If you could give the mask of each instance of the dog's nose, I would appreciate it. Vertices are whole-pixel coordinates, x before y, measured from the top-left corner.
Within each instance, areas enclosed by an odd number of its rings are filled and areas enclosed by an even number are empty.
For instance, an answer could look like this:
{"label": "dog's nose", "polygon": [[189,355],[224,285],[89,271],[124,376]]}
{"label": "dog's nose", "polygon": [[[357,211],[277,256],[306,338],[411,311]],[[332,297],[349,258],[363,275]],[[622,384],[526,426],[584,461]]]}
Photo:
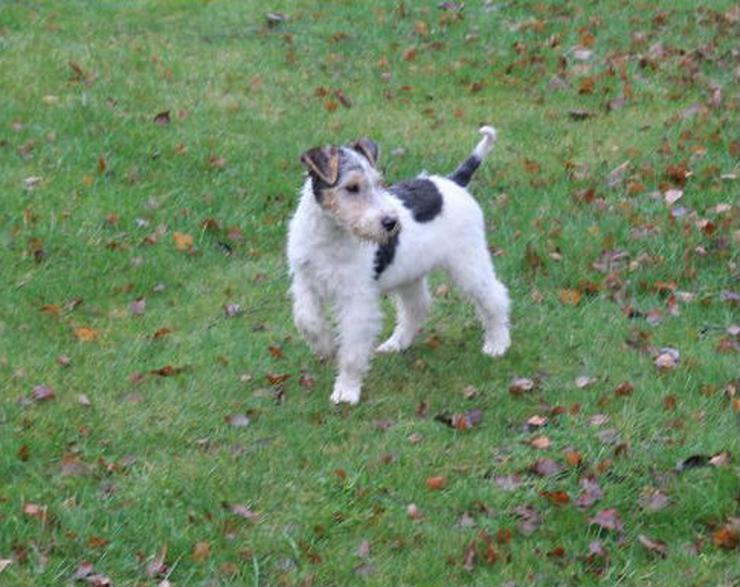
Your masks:
{"label": "dog's nose", "polygon": [[381,220],[381,224],[386,231],[390,233],[394,231],[398,224],[398,219],[394,217],[390,216],[384,216]]}

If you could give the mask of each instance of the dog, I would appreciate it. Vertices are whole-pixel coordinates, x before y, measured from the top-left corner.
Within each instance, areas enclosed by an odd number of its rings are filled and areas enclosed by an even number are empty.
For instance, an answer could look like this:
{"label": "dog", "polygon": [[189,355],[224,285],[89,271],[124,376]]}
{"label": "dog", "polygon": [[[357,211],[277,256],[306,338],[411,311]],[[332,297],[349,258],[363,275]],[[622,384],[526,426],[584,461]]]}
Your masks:
{"label": "dog", "polygon": [[330,398],[334,403],[359,403],[363,377],[367,373],[383,322],[381,299],[386,293],[392,296],[398,314],[394,331],[376,350],[383,353],[404,351],[413,341],[430,309],[431,301],[426,275],[435,268],[443,268],[459,289],[474,303],[485,333],[482,352],[493,357],[503,355],[510,345],[508,289],[497,279],[487,245],[482,210],[466,188],[477,168],[491,150],[496,139],[496,129],[486,125],[479,130],[483,137],[468,158],[448,177],[424,174],[386,188],[377,166],[379,149],[376,143],[364,137],[346,146],[318,146],[303,153],[300,159],[308,172],[297,209],[289,224],[287,248],[294,322],[313,351],[320,357],[337,359],[338,371]]}

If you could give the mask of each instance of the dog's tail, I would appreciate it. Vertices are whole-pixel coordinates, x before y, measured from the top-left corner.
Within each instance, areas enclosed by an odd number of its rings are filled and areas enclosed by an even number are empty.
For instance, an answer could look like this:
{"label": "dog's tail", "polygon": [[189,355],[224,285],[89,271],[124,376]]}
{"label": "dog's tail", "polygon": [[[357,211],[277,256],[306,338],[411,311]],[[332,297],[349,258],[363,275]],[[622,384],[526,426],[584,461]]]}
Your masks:
{"label": "dog's tail", "polygon": [[457,184],[462,187],[466,187],[469,183],[473,175],[483,160],[492,149],[496,138],[496,130],[491,126],[482,126],[479,131],[483,136],[469,157],[463,162],[458,167],[448,178]]}

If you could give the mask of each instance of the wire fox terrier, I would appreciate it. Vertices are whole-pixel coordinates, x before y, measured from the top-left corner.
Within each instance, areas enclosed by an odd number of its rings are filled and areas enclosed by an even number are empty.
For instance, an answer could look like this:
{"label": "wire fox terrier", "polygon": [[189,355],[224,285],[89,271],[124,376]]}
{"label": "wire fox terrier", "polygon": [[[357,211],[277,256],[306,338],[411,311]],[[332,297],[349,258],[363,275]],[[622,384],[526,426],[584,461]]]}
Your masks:
{"label": "wire fox terrier", "polygon": [[458,287],[473,301],[485,332],[483,352],[491,356],[501,356],[509,346],[509,299],[506,287],[496,278],[486,240],[482,210],[465,187],[495,142],[496,130],[486,125],[479,130],[483,137],[471,154],[450,176],[424,175],[386,187],[377,168],[378,146],[365,137],[347,146],[316,147],[302,154],[301,161],[308,171],[298,207],[289,225],[287,252],[291,277],[294,322],[314,352],[324,358],[337,357],[338,373],[330,399],[335,403],[359,403],[362,379],[369,368],[375,344],[383,323],[381,297],[391,293],[397,310],[397,323],[391,336],[376,349],[380,353],[406,350],[420,329],[432,303],[426,276],[434,268],[443,268]]}

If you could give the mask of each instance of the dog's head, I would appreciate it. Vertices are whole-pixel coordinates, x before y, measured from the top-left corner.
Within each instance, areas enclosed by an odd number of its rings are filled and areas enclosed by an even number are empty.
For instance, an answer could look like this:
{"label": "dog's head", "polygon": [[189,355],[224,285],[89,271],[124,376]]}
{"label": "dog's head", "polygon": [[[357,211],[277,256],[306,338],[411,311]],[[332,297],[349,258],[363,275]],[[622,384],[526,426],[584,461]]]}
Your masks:
{"label": "dog's head", "polygon": [[332,216],[338,225],[351,232],[361,239],[381,243],[385,243],[400,230],[398,214],[384,187],[381,173],[377,170],[378,146],[372,141],[366,138],[362,138],[346,146],[333,146],[317,147],[307,150],[301,157],[301,161],[308,171],[314,196],[321,207]]}

